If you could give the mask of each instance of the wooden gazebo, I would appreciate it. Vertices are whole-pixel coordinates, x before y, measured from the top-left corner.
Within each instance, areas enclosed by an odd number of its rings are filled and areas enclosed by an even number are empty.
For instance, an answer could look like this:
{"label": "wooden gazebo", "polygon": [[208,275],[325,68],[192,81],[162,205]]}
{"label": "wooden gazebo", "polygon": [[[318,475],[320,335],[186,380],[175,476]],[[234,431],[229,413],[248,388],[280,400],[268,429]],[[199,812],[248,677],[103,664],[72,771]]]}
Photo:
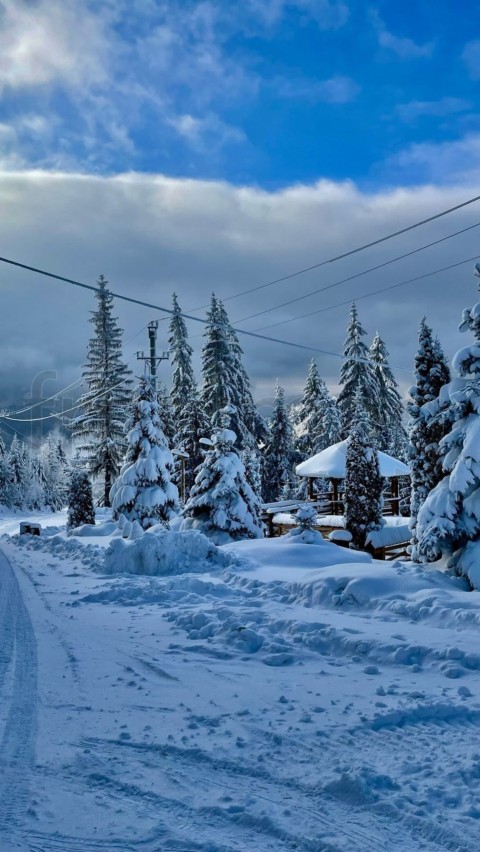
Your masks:
{"label": "wooden gazebo", "polygon": [[[322,478],[330,480],[332,484],[332,513],[341,515],[343,506],[339,496],[340,483],[345,477],[346,454],[348,443],[348,439],[337,443],[323,450],[314,456],[299,464],[296,468],[296,474],[300,477],[308,478],[309,498],[315,499],[313,484],[315,479]],[[381,476],[390,481],[391,495],[388,499],[391,505],[392,514],[399,515],[399,477],[410,476],[410,470],[406,464],[381,451],[377,451]]]}

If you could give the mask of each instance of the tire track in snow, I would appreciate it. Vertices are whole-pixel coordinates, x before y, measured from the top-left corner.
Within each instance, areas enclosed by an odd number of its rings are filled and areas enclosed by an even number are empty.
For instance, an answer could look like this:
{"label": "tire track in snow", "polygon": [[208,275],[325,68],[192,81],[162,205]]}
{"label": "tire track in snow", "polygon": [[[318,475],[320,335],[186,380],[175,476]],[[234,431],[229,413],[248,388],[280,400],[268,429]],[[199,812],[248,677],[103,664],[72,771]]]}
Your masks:
{"label": "tire track in snow", "polygon": [[[215,757],[200,749],[165,745],[154,746],[130,741],[102,740],[89,737],[82,740],[83,745],[96,749],[101,760],[119,753],[118,748],[135,752],[140,765],[135,773],[137,777],[146,776],[161,756],[161,794],[152,786],[125,783],[110,775],[106,766],[98,774],[92,773],[89,781],[123,802],[128,798],[146,803],[186,824],[191,837],[213,840],[216,836],[205,832],[207,826],[222,838],[230,825],[228,836],[242,838],[245,845],[231,849],[296,849],[302,852],[381,852],[386,848],[402,852],[420,849],[430,852],[445,850],[459,852],[459,837],[417,820],[411,826],[393,807],[385,808],[368,798],[363,801],[361,789],[340,785],[338,791],[324,791],[321,786],[307,784],[288,778],[277,778],[266,769]],[[194,807],[191,800],[191,788],[205,791],[213,788],[231,796],[232,808],[203,802]],[[282,826],[282,812],[287,808],[296,813],[298,834]],[[475,850],[476,846],[464,846],[465,850]],[[263,801],[263,815],[257,806]],[[169,791],[169,780],[175,785]]]}
{"label": "tire track in snow", "polygon": [[29,793],[29,780],[34,761],[36,733],[37,695],[37,651],[34,633],[28,612],[22,598],[19,586],[10,563],[0,550],[0,598],[2,602],[0,613],[0,675],[11,665],[12,679],[10,701],[0,747],[0,845],[2,849],[20,848],[14,839],[26,813]]}

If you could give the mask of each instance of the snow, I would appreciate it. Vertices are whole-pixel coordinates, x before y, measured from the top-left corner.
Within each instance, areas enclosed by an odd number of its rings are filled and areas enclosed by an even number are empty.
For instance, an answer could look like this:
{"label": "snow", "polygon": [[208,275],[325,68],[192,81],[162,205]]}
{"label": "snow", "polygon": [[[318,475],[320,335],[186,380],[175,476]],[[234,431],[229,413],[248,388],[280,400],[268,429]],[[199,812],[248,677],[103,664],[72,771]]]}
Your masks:
{"label": "snow", "polygon": [[[313,477],[323,477],[337,479],[345,479],[345,470],[346,452],[348,443],[347,439],[329,447],[296,466],[296,472],[298,476]],[[410,471],[406,464],[378,450],[378,456],[381,476],[387,478],[409,475]]]}
{"label": "snow", "polygon": [[108,574],[133,574],[150,576],[182,574],[189,571],[202,572],[226,567],[234,561],[231,557],[211,543],[207,537],[198,532],[171,532],[159,526],[143,535],[140,527],[140,535],[130,542],[117,538],[112,540],[105,555],[103,570]]}
{"label": "snow", "polygon": [[386,546],[399,544],[405,542],[409,542],[411,534],[408,524],[403,525],[389,526],[384,526],[382,529],[370,532],[366,538],[366,543],[371,545],[375,548],[381,548]]}
{"label": "snow", "polygon": [[[398,852],[474,852],[478,849],[480,756],[477,743],[480,720],[480,596],[467,590],[467,580],[446,574],[444,563],[422,566],[400,561],[384,563],[315,538],[315,544],[301,543],[302,532],[276,539],[238,541],[220,549],[197,533],[170,533],[161,526],[128,543],[116,536],[66,536],[64,515],[29,515],[42,524],[42,537],[18,536],[19,515],[5,513],[0,523],[0,619],[0,850],[83,852],[94,849],[199,852],[380,852],[386,849]],[[173,570],[156,576],[137,573],[106,573],[110,547],[122,553],[132,567],[146,542]]]}

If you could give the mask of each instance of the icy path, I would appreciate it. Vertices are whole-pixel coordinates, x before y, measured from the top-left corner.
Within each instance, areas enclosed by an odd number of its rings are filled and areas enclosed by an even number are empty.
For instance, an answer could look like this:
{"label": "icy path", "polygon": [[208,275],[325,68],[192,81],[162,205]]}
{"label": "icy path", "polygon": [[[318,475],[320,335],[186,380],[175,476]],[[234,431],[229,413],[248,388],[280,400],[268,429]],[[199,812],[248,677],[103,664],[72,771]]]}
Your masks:
{"label": "icy path", "polygon": [[[206,578],[178,577],[155,582],[140,578],[114,580],[93,575],[77,559],[25,549],[3,540],[0,567],[0,852],[83,852],[125,850],[152,852],[375,852],[379,851],[477,852],[480,838],[480,755],[475,748],[480,724],[480,704],[458,696],[459,684],[478,685],[473,656],[463,681],[447,678],[435,650],[448,643],[453,661],[471,646],[478,633],[434,628],[390,616],[380,622],[363,614],[281,602],[285,590],[279,583],[253,589],[227,576],[217,582]],[[253,650],[241,625],[256,622],[258,634],[292,654],[291,665],[265,665],[273,657]],[[148,603],[148,591],[154,592],[161,603]],[[198,638],[202,628],[212,639]],[[224,625],[215,635],[212,624]]]}
{"label": "icy path", "polygon": [[29,785],[34,763],[37,707],[37,655],[35,638],[28,612],[22,599],[18,584],[9,561],[0,552],[0,687],[2,698],[3,729],[0,744],[0,849],[18,849],[15,838],[18,826],[26,810],[29,797]]}

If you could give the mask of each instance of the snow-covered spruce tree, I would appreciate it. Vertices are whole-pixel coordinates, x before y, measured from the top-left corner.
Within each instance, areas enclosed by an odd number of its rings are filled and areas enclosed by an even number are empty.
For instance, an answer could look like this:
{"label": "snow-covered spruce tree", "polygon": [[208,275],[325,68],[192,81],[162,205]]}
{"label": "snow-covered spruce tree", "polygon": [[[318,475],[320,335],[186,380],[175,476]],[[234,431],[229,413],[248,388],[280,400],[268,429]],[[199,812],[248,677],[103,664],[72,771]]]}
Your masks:
{"label": "snow-covered spruce tree", "polygon": [[89,472],[101,482],[102,494],[99,502],[110,506],[110,490],[113,482],[118,473],[126,447],[124,430],[127,408],[131,399],[131,374],[122,359],[122,332],[113,314],[113,298],[106,287],[108,281],[101,275],[98,281],[98,290],[95,294],[98,304],[90,319],[94,329],[93,337],[89,341],[86,364],[83,375],[88,390],[79,401],[81,413],[72,421],[72,432],[78,446],[87,456]]}
{"label": "snow-covered spruce tree", "polygon": [[188,342],[188,334],[186,325],[181,313],[177,295],[173,293],[173,311],[169,326],[169,345],[173,370],[170,397],[176,431],[184,409],[187,405],[196,391],[196,383],[192,366],[192,348]]}
{"label": "snow-covered spruce tree", "polygon": [[412,535],[411,554],[413,561],[421,559],[418,548],[417,515],[427,496],[444,476],[440,446],[440,442],[451,426],[449,420],[440,416],[439,406],[435,404],[439,397],[442,387],[450,382],[450,372],[444,355],[438,340],[433,338],[433,334],[424,317],[421,322],[419,332],[419,346],[415,361],[415,377],[416,383],[410,390],[412,401],[408,403],[409,423],[409,435],[408,456],[411,473],[411,483],[410,526]]}
{"label": "snow-covered spruce tree", "polygon": [[365,411],[371,424],[376,424],[378,419],[379,403],[379,393],[376,374],[373,366],[370,360],[369,351],[362,338],[366,333],[359,320],[355,303],[353,303],[350,310],[346,339],[344,345],[344,360],[340,373],[340,382],[342,386],[337,402],[340,411],[342,422],[342,437],[346,438],[350,433],[351,427],[354,421],[355,397],[357,389],[361,394]]}
{"label": "snow-covered spruce tree", "polygon": [[398,389],[398,384],[388,363],[388,353],[384,341],[377,330],[370,348],[370,357],[376,378],[378,393],[378,407],[374,427],[376,432],[378,448],[397,458],[403,459],[406,452],[407,434],[403,421],[405,411],[400,393]]}
{"label": "snow-covered spruce tree", "polygon": [[9,480],[6,487],[6,504],[11,507],[28,508],[28,495],[31,478],[31,454],[23,442],[18,441],[16,434],[11,443],[7,456],[7,463],[9,474]]}
{"label": "snow-covered spruce tree", "polygon": [[323,418],[328,396],[328,392],[325,383],[319,374],[316,363],[313,358],[310,363],[306,382],[300,404],[295,407],[295,447],[299,455],[299,461],[307,458],[317,452],[316,448],[323,440]]}
{"label": "snow-covered spruce tree", "polygon": [[264,452],[264,481],[263,494],[265,501],[271,502],[279,499],[286,484],[292,481],[293,475],[293,468],[294,452],[292,427],[290,423],[285,401],[283,388],[277,383],[275,391],[274,409],[270,424],[270,436]]}
{"label": "snow-covered spruce tree", "polygon": [[[206,415],[197,390],[195,388],[180,413],[174,440],[174,448],[188,455],[184,462],[185,468],[185,495],[187,499],[194,482],[197,468],[202,463],[205,453],[204,449],[200,443],[201,439],[209,435],[211,431],[211,424]],[[181,480],[181,462],[177,459],[175,463],[175,471],[174,480],[179,487]]]}
{"label": "snow-covered spruce tree", "polygon": [[0,433],[0,504],[7,505],[7,490],[10,478],[7,453],[4,441],[2,436]]}
{"label": "snow-covered spruce tree", "polygon": [[317,441],[314,450],[315,453],[320,452],[321,450],[333,445],[341,440],[341,419],[339,409],[336,400],[329,392],[325,401],[325,405],[322,417],[322,435],[321,440]]}
{"label": "snow-covered spruce tree", "polygon": [[219,302],[214,294],[212,294],[210,307],[206,314],[207,320],[204,333],[205,341],[202,352],[202,377],[203,381],[202,394],[202,400],[205,412],[210,419],[215,413],[223,409],[231,403],[232,391],[231,383],[232,371],[232,359],[229,338],[229,330],[223,315],[220,311]]}
{"label": "snow-covered spruce tree", "polygon": [[226,406],[216,417],[218,425],[212,436],[213,448],[207,452],[204,460],[198,469],[195,481],[183,513],[184,517],[182,529],[197,529],[217,544],[223,544],[229,541],[247,538],[257,538],[262,536],[262,528],[259,516],[260,508],[259,500],[248,483],[246,478],[244,465],[234,448],[237,436],[229,427],[232,410],[231,406]]}
{"label": "snow-covered spruce tree", "polygon": [[73,470],[71,474],[68,492],[68,509],[67,528],[72,529],[84,524],[95,524],[95,514],[94,510],[92,488],[89,476],[87,471],[76,466]]}
{"label": "snow-covered spruce tree", "polygon": [[68,461],[61,440],[58,436],[52,434],[47,437],[40,450],[40,457],[42,468],[43,478],[44,500],[46,506],[50,507],[52,511],[58,511],[65,507],[67,500],[69,472],[69,468]]}
{"label": "snow-covered spruce tree", "polygon": [[369,422],[359,393],[357,392],[355,399],[354,417],[346,453],[345,501],[345,527],[352,536],[352,546],[356,549],[364,550],[367,533],[379,529],[383,526],[382,511],[382,499],[383,481],[379,471],[378,454],[368,437]]}
{"label": "snow-covered spruce tree", "polygon": [[231,405],[235,412],[231,419],[231,425],[237,436],[237,445],[240,450],[247,446],[252,446],[252,437],[257,445],[266,440],[266,427],[254,404],[249,379],[242,363],[242,352],[237,335],[230,323],[222,302],[212,295],[210,308],[207,314],[207,322],[205,332],[205,342],[202,352],[202,375],[203,381],[202,400],[207,416],[213,418],[215,414],[226,406]]}
{"label": "snow-covered spruce tree", "polygon": [[452,365],[459,377],[451,382],[449,394],[453,409],[453,421],[450,432],[440,440],[440,447],[443,457],[444,476],[428,495],[418,514],[417,533],[419,554],[430,560],[446,555],[453,556],[452,562],[458,573],[467,577],[474,588],[480,589],[480,302],[471,309],[464,310],[460,331],[472,330],[475,338],[473,344],[462,349],[455,355]]}
{"label": "snow-covered spruce tree", "polygon": [[157,390],[157,398],[159,407],[158,412],[162,426],[162,430],[167,440],[169,447],[172,447],[174,443],[176,430],[175,417],[169,393],[165,384],[161,382]]}
{"label": "snow-covered spruce tree", "polygon": [[124,463],[119,476],[112,487],[110,495],[114,518],[118,518],[122,513],[129,522],[138,521],[144,530],[158,523],[166,525],[178,511],[178,491],[171,479],[173,468],[173,458],[162,430],[156,394],[149,380],[144,376],[139,381],[132,407],[132,412],[127,425],[127,441],[128,447]]}

